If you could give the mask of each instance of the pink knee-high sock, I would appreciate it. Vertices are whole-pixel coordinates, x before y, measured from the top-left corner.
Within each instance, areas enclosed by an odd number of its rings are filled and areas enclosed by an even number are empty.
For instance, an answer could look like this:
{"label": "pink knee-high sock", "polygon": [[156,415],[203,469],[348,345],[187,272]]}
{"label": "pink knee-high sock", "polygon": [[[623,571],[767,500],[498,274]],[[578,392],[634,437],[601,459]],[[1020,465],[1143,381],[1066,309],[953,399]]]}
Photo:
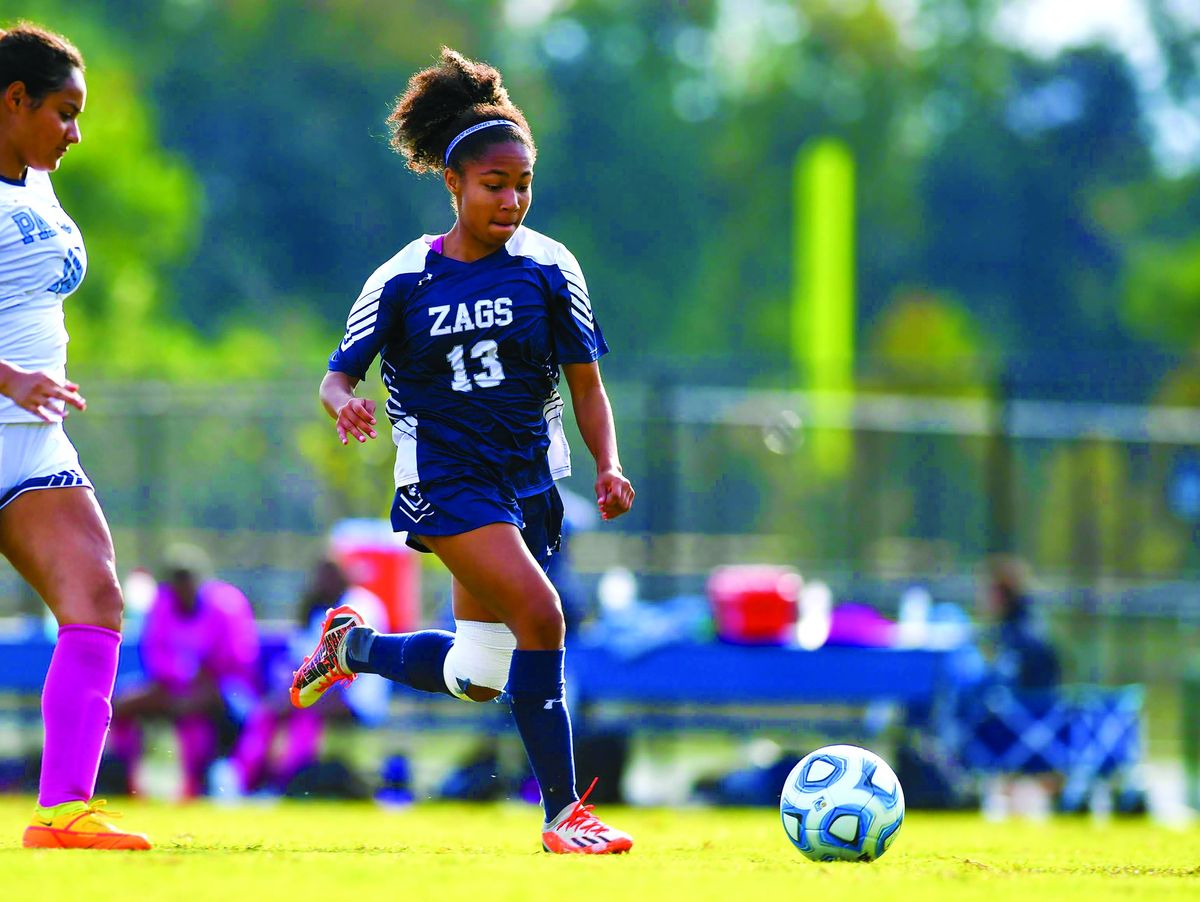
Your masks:
{"label": "pink knee-high sock", "polygon": [[47,673],[42,696],[44,739],[38,804],[48,807],[70,801],[90,799],[94,790],[99,763],[111,717],[111,699],[118,663],[120,636],[118,632],[98,626],[74,624],[59,627],[57,644]]}

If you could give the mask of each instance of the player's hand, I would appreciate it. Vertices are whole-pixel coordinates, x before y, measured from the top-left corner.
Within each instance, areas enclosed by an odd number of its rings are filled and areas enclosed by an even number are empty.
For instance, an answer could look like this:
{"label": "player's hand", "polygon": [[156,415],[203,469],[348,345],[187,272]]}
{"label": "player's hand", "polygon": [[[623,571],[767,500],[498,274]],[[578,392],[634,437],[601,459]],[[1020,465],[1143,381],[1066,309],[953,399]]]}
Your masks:
{"label": "player's hand", "polygon": [[610,520],[623,514],[631,508],[635,495],[634,490],[629,480],[618,470],[605,470],[598,473],[595,488],[599,512],[603,520]]}
{"label": "player's hand", "polygon": [[67,415],[66,404],[81,410],[86,410],[86,400],[78,393],[79,385],[69,381],[61,382],[43,371],[27,371],[9,364],[5,368],[5,378],[0,383],[0,392],[10,398],[20,407],[47,422],[59,422]]}
{"label": "player's hand", "polygon": [[365,443],[368,438],[373,439],[378,436],[374,427],[377,421],[375,417],[376,401],[355,397],[351,397],[338,410],[336,420],[336,430],[342,444],[347,445],[351,436],[361,443]]}

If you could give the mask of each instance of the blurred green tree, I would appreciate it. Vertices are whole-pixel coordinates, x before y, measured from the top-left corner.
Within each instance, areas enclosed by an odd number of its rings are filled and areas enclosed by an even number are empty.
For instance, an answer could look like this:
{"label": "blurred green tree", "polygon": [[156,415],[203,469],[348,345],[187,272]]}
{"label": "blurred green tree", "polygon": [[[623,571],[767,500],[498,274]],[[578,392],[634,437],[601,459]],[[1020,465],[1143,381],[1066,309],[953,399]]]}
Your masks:
{"label": "blurred green tree", "polygon": [[[1173,335],[1190,288],[1169,304],[1153,304],[1162,254],[1186,256],[1200,216],[1181,200],[1174,228],[1120,212],[1186,193],[1156,166],[1148,119],[1167,98],[1183,104],[1194,92],[1192,56],[1200,30],[1155,3],[1149,13],[1167,74],[1160,95],[1149,94],[1117,51],[1093,46],[1041,59],[1010,43],[996,29],[1000,0],[925,0],[902,8],[877,0],[845,5],[822,0],[719,0],[682,4],[603,0],[532,4],[459,0],[422,8],[371,0],[295,4],[279,0],[111,0],[95,6],[47,0],[14,8],[76,35],[93,60],[94,93],[115,112],[80,153],[59,181],[97,247],[96,279],[121,285],[80,299],[89,308],[119,296],[122,320],[177,314],[189,328],[162,339],[157,365],[172,375],[211,353],[188,343],[188,331],[212,338],[228,326],[241,336],[217,368],[273,370],[272,344],[255,349],[252,334],[264,321],[298,336],[318,362],[364,277],[412,235],[447,228],[452,215],[438,180],[409,178],[387,146],[384,122],[392,98],[444,42],[497,64],[533,122],[541,150],[532,225],[565,241],[583,262],[603,321],[620,352],[606,366],[631,376],[646,356],[698,360],[709,378],[786,382],[790,169],[797,148],[816,135],[838,134],[854,149],[859,175],[859,306],[862,323],[876,321],[899,285],[952,292],[1012,361],[1020,391],[1086,394],[1112,354],[1137,351]],[[1159,374],[1126,375],[1144,391]]]}
{"label": "blurred green tree", "polygon": [[158,112],[147,96],[138,54],[131,48],[128,34],[115,28],[113,20],[96,9],[56,0],[40,0],[35,4],[19,4],[11,10],[14,20],[23,16],[66,34],[81,49],[87,62],[88,103],[81,124],[84,138],[53,177],[57,193],[83,231],[89,254],[89,276],[68,305],[72,374],[83,379],[109,378],[204,379],[278,375],[285,371],[297,346],[314,346],[313,331],[304,315],[286,318],[268,333],[252,311],[244,309],[207,337],[172,314],[179,288],[175,268],[191,254],[198,238],[198,216],[205,199],[187,158],[162,146]]}

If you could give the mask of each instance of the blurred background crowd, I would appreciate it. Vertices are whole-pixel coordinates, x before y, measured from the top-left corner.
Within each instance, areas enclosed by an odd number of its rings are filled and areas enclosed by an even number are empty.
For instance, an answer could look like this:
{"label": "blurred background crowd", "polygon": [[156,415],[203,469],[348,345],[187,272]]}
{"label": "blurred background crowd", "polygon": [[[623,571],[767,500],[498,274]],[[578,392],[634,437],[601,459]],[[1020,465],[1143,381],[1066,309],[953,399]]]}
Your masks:
{"label": "blurred background crowd", "polygon": [[[481,720],[427,741],[457,751],[433,753],[395,723],[400,700],[379,688],[318,714],[287,711],[281,691],[314,612],[345,591],[374,591],[393,628],[443,618],[447,575],[363,526],[386,513],[390,447],[340,448],[317,406],[314,390],[362,280],[414,234],[444,229],[452,219],[441,184],[411,178],[386,146],[383,117],[409,76],[447,44],[499,66],[539,141],[536,201],[527,224],[564,242],[581,261],[612,353],[603,364],[638,502],[629,516],[603,528],[579,512],[562,583],[583,642],[642,659],[672,644],[773,648],[817,655],[839,648],[936,651],[938,688],[900,713],[854,698],[836,730],[797,710],[789,731],[742,703],[741,718],[643,737],[594,732],[595,769],[631,761],[620,783],[633,800],[667,801],[664,774],[687,770],[686,791],[714,801],[748,799],[771,764],[826,738],[858,737],[893,751],[906,787],[929,786],[929,804],[982,804],[992,809],[1200,803],[1200,745],[1200,357],[1200,15],[1187,0],[457,0],[416,8],[383,0],[103,0],[8,0],[3,18],[29,17],[71,36],[89,60],[84,140],[55,177],[56,191],[87,236],[92,271],[67,313],[73,371],[91,405],[68,423],[112,524],[142,654],[137,671],[123,672],[107,775],[120,786],[145,774],[149,791],[243,793],[351,785],[316,764],[341,759],[367,792],[420,790],[521,793],[521,758]],[[0,569],[3,641],[29,646],[44,636],[39,604],[10,569]],[[0,743],[10,785],[19,785],[30,738],[12,678]],[[200,643],[207,630],[242,630],[245,646],[228,660],[209,660]],[[818,301],[843,324],[826,345],[813,332]],[[743,607],[766,619],[748,636],[728,619]],[[588,510],[589,473],[568,480]],[[388,574],[362,575],[364,553]],[[738,737],[717,752],[712,729]]]}

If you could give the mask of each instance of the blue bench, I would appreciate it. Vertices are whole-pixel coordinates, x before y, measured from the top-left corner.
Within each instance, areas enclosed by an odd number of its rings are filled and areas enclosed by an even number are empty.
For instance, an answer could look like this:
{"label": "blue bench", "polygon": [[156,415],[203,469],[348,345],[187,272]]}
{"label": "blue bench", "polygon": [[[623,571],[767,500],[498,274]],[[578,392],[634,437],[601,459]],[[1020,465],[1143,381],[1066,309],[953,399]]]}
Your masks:
{"label": "blue bench", "polygon": [[571,704],[583,722],[650,730],[701,729],[732,730],[806,727],[818,732],[835,732],[847,719],[828,717],[834,707],[859,709],[883,704],[902,709],[911,718],[921,719],[945,686],[947,653],[933,650],[839,647],[829,646],[813,651],[780,647],[747,647],[714,642],[673,644],[627,659],[604,647],[581,644],[569,648],[567,658]]}
{"label": "blue bench", "polygon": [[[795,726],[799,707],[861,707],[884,702],[911,711],[926,711],[944,685],[947,653],[933,650],[827,647],[814,651],[777,647],[745,647],[716,642],[671,644],[634,657],[624,657],[607,648],[579,642],[568,647],[567,658],[569,701],[582,729],[589,725],[653,730],[766,728]],[[499,708],[494,715],[481,714],[480,707],[397,687],[393,705],[405,726],[443,728],[464,725],[487,729],[508,723]],[[54,646],[45,637],[0,640],[0,692],[25,696],[39,693]],[[286,652],[286,637],[269,631],[262,636],[264,666]],[[141,670],[137,655],[123,648],[119,679],[134,677]]]}

